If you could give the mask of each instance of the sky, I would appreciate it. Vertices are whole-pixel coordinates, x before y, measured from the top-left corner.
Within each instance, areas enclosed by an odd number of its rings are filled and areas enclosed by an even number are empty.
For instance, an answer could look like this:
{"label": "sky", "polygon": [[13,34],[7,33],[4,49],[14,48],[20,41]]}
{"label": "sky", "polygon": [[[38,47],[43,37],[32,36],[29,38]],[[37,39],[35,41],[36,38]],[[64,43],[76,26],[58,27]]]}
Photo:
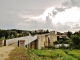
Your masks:
{"label": "sky", "polygon": [[68,31],[72,31],[72,32],[80,30],[80,0],[0,0],[0,29],[17,29],[28,30],[32,30],[45,29],[57,31],[64,32]]}

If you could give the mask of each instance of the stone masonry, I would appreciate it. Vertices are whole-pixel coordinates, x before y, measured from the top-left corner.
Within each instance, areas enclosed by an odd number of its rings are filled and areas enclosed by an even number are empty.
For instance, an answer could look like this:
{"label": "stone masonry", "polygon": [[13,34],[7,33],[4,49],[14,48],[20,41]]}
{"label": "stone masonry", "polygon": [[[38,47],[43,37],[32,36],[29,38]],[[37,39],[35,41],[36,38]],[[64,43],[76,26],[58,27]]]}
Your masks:
{"label": "stone masonry", "polygon": [[57,34],[56,36],[55,31],[51,31],[49,34],[45,34],[41,35],[38,36],[38,49],[44,48],[49,46],[53,46],[55,41],[57,41]]}

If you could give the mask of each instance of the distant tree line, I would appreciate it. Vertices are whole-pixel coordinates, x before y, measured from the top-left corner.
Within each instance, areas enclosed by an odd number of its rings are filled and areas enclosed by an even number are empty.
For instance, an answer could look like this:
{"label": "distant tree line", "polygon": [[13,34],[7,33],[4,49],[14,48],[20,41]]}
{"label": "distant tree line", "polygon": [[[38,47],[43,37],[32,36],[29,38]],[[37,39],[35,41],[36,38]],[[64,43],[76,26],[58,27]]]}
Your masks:
{"label": "distant tree line", "polygon": [[49,33],[49,30],[45,30],[45,31],[42,30],[38,32],[38,30],[36,30],[33,32],[34,31],[24,30],[15,29],[5,30],[1,30],[0,28],[0,40],[2,40],[14,38],[26,36],[31,35],[42,34]]}
{"label": "distant tree line", "polygon": [[23,30],[12,29],[10,30],[1,30],[0,28],[0,40],[4,39],[2,40],[6,39],[17,38],[17,37],[28,36],[29,35],[29,31]]}
{"label": "distant tree line", "polygon": [[55,42],[53,43],[56,44],[69,44],[70,46],[70,48],[79,49],[80,49],[80,31],[72,33],[73,32],[68,31],[67,33],[67,37],[64,36],[60,38],[58,35],[57,39],[59,39]]}
{"label": "distant tree line", "polygon": [[49,33],[49,30],[41,31],[38,32],[38,30],[33,31],[35,32],[31,31],[30,30],[30,34],[33,35],[40,34],[44,34]]}

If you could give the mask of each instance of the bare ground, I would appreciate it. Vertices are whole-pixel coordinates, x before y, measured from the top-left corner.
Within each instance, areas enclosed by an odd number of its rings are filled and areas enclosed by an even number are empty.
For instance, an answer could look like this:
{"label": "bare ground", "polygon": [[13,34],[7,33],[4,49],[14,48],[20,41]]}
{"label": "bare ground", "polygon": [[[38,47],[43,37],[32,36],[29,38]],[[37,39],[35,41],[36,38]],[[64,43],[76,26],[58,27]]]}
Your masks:
{"label": "bare ground", "polygon": [[4,47],[0,47],[0,60],[6,60],[4,59],[10,57],[8,56],[11,51],[12,50],[16,47],[13,46],[2,46]]}

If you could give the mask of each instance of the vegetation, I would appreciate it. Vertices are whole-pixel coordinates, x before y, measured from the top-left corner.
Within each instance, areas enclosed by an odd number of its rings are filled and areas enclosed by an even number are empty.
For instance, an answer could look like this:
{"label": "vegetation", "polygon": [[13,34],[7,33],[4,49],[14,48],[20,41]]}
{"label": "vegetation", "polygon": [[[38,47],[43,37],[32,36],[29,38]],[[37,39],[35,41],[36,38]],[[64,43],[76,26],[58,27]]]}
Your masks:
{"label": "vegetation", "polygon": [[36,31],[38,30],[33,31],[23,30],[14,29],[8,30],[1,30],[0,28],[0,40],[2,40],[14,38],[20,37],[27,36],[30,34],[32,35],[41,34],[49,33],[49,30],[44,30]]}
{"label": "vegetation", "polygon": [[[58,32],[58,35],[61,35],[57,37],[58,40],[56,42],[54,42],[54,44],[69,44],[70,46],[69,47],[71,49],[73,48],[73,49],[80,49],[80,31],[73,33],[69,31],[67,32],[67,34],[65,35],[64,33],[63,34],[59,32]],[[67,36],[66,36],[67,35]]]}
{"label": "vegetation", "polygon": [[14,38],[25,36],[29,35],[29,31],[25,30],[27,31],[23,30],[11,29],[13,30],[0,30],[0,40],[2,40]]}
{"label": "vegetation", "polygon": [[25,49],[18,47],[15,48],[15,49],[10,52],[9,57],[9,58],[4,59],[6,60],[27,60],[26,54],[25,53]]}
{"label": "vegetation", "polygon": [[68,54],[78,59],[79,60],[80,60],[80,50],[71,50],[73,51],[68,51]]}
{"label": "vegetation", "polygon": [[34,31],[30,31],[30,34],[33,35],[40,34],[44,34],[49,33],[49,30],[39,30],[41,31],[36,30]]}
{"label": "vegetation", "polygon": [[78,59],[70,55],[66,54],[64,50],[59,49],[56,49],[52,50],[31,50],[31,52],[32,52],[38,56],[39,57],[43,59],[41,60],[78,60]]}
{"label": "vegetation", "polygon": [[14,50],[13,49],[9,55],[9,58],[5,59],[8,60],[80,60],[80,50],[76,50],[64,49],[52,49],[54,50],[50,49],[52,50],[48,49],[41,50],[37,50],[33,49],[35,50],[26,49],[18,47],[17,46]]}
{"label": "vegetation", "polygon": [[[68,31],[66,35],[68,36],[65,36],[61,34],[62,37],[58,37],[58,41],[54,42],[54,44],[62,44],[62,45],[61,49],[54,49],[54,47],[52,46],[47,47],[52,49],[47,49],[37,50],[33,49],[35,50],[31,50],[20,48],[18,47],[11,51],[10,56],[9,54],[10,57],[5,60],[80,60],[80,49],[79,51],[80,47],[80,31],[73,33],[69,31]],[[41,31],[39,32],[35,30],[34,32],[32,31],[18,30],[13,30],[15,29],[11,30],[0,30],[0,40],[6,39],[19,37],[24,36],[30,35],[28,34],[30,33],[32,35],[40,34],[49,33],[49,31],[47,30],[43,32]],[[63,44],[69,44],[70,46],[68,47],[70,48],[64,49],[65,48]],[[60,34],[59,32],[58,34]]]}

